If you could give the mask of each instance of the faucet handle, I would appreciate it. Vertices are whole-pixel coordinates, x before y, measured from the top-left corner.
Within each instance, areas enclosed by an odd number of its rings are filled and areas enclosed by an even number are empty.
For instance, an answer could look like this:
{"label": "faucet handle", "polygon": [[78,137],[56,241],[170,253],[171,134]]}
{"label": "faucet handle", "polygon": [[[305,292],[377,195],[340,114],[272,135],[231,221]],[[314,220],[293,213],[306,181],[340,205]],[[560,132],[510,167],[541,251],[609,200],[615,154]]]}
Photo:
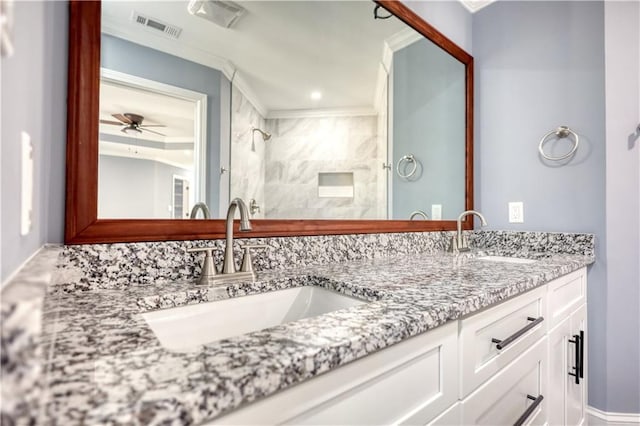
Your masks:
{"label": "faucet handle", "polygon": [[247,244],[240,247],[244,250],[244,254],[241,267],[240,272],[253,272],[252,262],[250,249],[267,249],[271,247],[265,244]]}
{"label": "faucet handle", "polygon": [[202,265],[201,274],[197,284],[207,284],[209,279],[217,275],[217,271],[213,261],[213,250],[220,250],[216,247],[195,247],[193,248],[189,248],[185,251],[190,252],[205,252],[205,257],[204,261]]}
{"label": "faucet handle", "polygon": [[451,253],[457,253],[458,251],[458,240],[456,236],[452,236],[450,242],[450,244],[447,251]]}

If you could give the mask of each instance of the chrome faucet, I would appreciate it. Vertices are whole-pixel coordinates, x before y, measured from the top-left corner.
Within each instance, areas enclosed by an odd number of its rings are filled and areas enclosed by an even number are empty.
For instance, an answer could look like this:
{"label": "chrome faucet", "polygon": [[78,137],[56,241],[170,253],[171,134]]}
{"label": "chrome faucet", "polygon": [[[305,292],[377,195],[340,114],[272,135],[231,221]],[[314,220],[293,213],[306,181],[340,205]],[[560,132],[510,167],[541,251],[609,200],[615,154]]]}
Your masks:
{"label": "chrome faucet", "polygon": [[463,237],[462,232],[462,221],[466,216],[471,215],[476,215],[480,218],[481,222],[481,226],[488,226],[485,217],[480,213],[474,210],[468,210],[460,214],[457,220],[457,234],[452,239],[451,244],[449,250],[451,252],[469,251],[470,249],[467,242]]}
{"label": "chrome faucet", "polygon": [[242,246],[244,253],[239,272],[236,268],[233,249],[233,230],[234,218],[236,209],[240,209],[240,224],[239,229],[242,233],[252,229],[249,217],[249,211],[243,200],[239,198],[234,198],[231,202],[227,211],[226,224],[226,243],[223,260],[222,270],[219,272],[214,263],[213,252],[217,249],[214,247],[202,247],[188,248],[186,252],[205,252],[205,257],[200,278],[199,277],[198,284],[209,284],[224,283],[248,280],[255,281],[256,277],[252,264],[251,253],[251,249],[265,249],[270,247],[263,244],[249,244]]}
{"label": "chrome faucet", "polygon": [[268,246],[261,244],[248,244],[243,246],[244,256],[241,263],[241,267],[239,271],[236,270],[233,248],[233,229],[235,210],[239,208],[241,217],[239,230],[243,232],[252,230],[247,205],[240,198],[236,198],[231,201],[227,212],[226,223],[226,243],[221,271],[217,269],[214,263],[214,257],[213,253],[217,247],[202,247],[188,248],[186,252],[205,252],[205,258],[201,270],[201,275],[197,284],[207,284],[226,283],[241,280],[248,280],[255,281],[255,273],[253,269],[251,255],[251,249],[268,248]]}
{"label": "chrome faucet", "polygon": [[204,202],[197,202],[193,207],[190,214],[190,219],[195,219],[199,210],[201,210],[203,214],[204,219],[209,219],[210,217],[210,212],[207,206]]}
{"label": "chrome faucet", "polygon": [[233,250],[233,225],[236,208],[240,209],[240,223],[239,230],[242,232],[250,231],[252,229],[249,217],[249,212],[247,207],[243,200],[239,198],[234,198],[231,202],[228,209],[226,219],[226,243],[224,255],[222,274],[232,274],[236,272]]}

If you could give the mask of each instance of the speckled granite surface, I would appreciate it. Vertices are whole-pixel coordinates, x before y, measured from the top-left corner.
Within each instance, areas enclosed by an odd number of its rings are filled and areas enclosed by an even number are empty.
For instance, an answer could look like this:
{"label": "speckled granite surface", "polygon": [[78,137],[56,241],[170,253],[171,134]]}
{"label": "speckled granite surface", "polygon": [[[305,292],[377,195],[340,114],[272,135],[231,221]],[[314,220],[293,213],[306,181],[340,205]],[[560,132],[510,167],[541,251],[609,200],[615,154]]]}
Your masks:
{"label": "speckled granite surface", "polygon": [[[63,255],[70,268],[76,267],[83,272],[77,276],[76,287],[65,290],[105,288],[126,288],[139,284],[147,284],[164,280],[189,280],[199,276],[202,254],[186,252],[188,248],[209,246],[217,248],[214,257],[217,265],[221,265],[225,242],[221,240],[206,241],[177,241],[146,243],[127,243],[66,246]],[[452,232],[420,232],[414,233],[339,235],[293,237],[277,237],[246,239],[236,238],[234,246],[236,259],[240,259],[242,246],[247,243],[268,245],[267,249],[255,250],[252,255],[255,271],[272,270],[337,262],[385,257],[391,254],[406,254],[442,250],[448,247]]]}
{"label": "speckled granite surface", "polygon": [[[320,374],[454,319],[513,296],[591,263],[592,256],[538,254],[538,262],[525,265],[481,261],[470,255],[458,256],[442,253],[434,253],[335,263],[319,267],[309,266],[283,272],[266,271],[259,274],[259,281],[253,284],[237,284],[223,289],[195,288],[189,281],[164,287],[133,286],[127,290],[97,290],[69,295],[61,292],[50,295],[45,312],[46,323],[44,339],[55,339],[55,349],[49,363],[49,390],[52,397],[45,405],[46,417],[64,424],[196,424]],[[162,347],[139,313],[161,307],[177,306],[298,285],[319,285],[366,297],[370,303],[207,344],[185,352],[173,352]]]}
{"label": "speckled granite surface", "polygon": [[[327,248],[337,241],[318,238],[266,239],[271,248],[258,262],[260,271],[257,283],[241,283],[222,288],[208,288],[192,284],[200,261],[184,262],[184,243],[129,244],[65,247],[52,285],[44,303],[42,335],[28,326],[23,335],[37,342],[15,359],[33,365],[32,395],[18,418],[3,410],[3,422],[50,424],[196,424],[320,374],[456,318],[498,302],[593,262],[593,236],[578,234],[554,234],[489,232],[471,236],[471,241],[487,253],[535,258],[539,261],[525,265],[481,261],[475,258],[476,252],[456,256],[442,252],[451,233],[359,236],[337,236],[338,251]],[[140,314],[145,311],[202,302],[302,285],[318,285],[365,299],[367,304],[204,345],[187,352],[173,352],[163,348]],[[19,335],[21,326],[13,311],[6,311],[3,304],[3,324],[14,324]],[[6,340],[3,327],[3,375]],[[279,270],[285,264],[292,268]]]}
{"label": "speckled granite surface", "polygon": [[37,420],[44,379],[43,374],[43,365],[49,346],[41,343],[40,338],[42,326],[42,308],[48,287],[54,278],[55,268],[61,249],[56,247],[46,247],[39,251],[18,273],[3,290],[0,314],[1,332],[1,344],[2,402],[0,410],[0,423],[9,425],[34,424]]}
{"label": "speckled granite surface", "polygon": [[585,256],[595,256],[595,236],[591,234],[565,233],[530,232],[506,231],[488,231],[479,230],[468,233],[471,247],[496,249],[505,255],[536,253],[542,252],[552,254],[558,253],[584,255]]}
{"label": "speckled granite surface", "polygon": [[[181,280],[191,280],[199,276],[202,254],[186,252],[187,248],[210,246],[219,248],[214,253],[216,264],[221,265],[224,240],[200,241],[81,245],[65,247],[63,254],[65,266],[75,271],[74,279],[69,280],[67,287],[59,287],[62,291],[71,292],[78,290],[128,288],[136,285]],[[255,271],[275,270],[357,260],[382,258],[392,255],[410,255],[418,253],[430,253],[447,249],[454,232],[421,232],[417,233],[372,234],[258,238],[249,240],[237,239],[235,245],[236,259],[240,259],[242,245],[247,243],[268,245],[268,249],[258,250],[253,253]],[[542,252],[594,255],[594,236],[589,234],[500,231],[465,232],[472,246],[483,248],[499,248],[507,253],[524,252]]]}

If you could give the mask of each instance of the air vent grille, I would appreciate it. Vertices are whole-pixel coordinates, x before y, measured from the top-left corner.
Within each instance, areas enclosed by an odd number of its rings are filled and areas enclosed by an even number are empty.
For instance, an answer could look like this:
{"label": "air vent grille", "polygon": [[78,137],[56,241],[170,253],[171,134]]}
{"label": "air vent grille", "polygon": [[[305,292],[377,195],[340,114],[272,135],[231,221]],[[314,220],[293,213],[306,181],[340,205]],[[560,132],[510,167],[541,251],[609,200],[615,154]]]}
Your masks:
{"label": "air vent grille", "polygon": [[156,32],[159,32],[170,38],[174,39],[178,39],[182,31],[182,29],[174,25],[172,25],[157,19],[142,15],[135,11],[133,11],[132,16],[132,21],[137,24],[141,25],[146,29]]}

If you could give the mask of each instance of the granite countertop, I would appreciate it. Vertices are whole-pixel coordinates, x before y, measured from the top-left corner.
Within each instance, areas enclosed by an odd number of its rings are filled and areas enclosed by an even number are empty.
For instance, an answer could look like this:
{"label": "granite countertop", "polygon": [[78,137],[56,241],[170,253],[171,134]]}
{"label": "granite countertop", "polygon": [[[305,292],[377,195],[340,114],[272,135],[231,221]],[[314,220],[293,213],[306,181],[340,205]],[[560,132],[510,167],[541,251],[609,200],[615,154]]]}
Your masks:
{"label": "granite countertop", "polygon": [[[201,287],[191,282],[169,283],[132,287],[126,290],[94,290],[69,294],[62,291],[51,291],[45,301],[42,344],[51,354],[45,367],[47,396],[40,420],[44,424],[198,424],[403,340],[526,291],[592,263],[592,256],[527,252],[519,256],[538,260],[530,265],[478,260],[475,253],[460,255],[442,253],[401,256],[259,273],[257,283],[232,284],[223,288]],[[211,343],[188,352],[173,352],[163,348],[142,317],[142,312],[301,285],[319,285],[370,301],[358,306]]]}

